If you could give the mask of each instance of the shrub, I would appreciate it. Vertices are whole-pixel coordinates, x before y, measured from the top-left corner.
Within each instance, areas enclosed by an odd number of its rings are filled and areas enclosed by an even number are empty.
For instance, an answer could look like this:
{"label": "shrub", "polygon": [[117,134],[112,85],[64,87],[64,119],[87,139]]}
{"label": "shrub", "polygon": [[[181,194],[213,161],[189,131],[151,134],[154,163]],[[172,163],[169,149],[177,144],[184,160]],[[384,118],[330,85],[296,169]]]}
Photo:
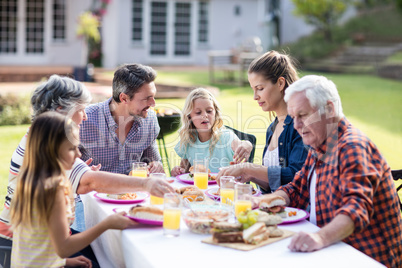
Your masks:
{"label": "shrub", "polygon": [[31,113],[29,97],[27,96],[19,96],[12,94],[8,94],[4,96],[0,96],[0,125],[11,125],[30,124],[31,120]]}

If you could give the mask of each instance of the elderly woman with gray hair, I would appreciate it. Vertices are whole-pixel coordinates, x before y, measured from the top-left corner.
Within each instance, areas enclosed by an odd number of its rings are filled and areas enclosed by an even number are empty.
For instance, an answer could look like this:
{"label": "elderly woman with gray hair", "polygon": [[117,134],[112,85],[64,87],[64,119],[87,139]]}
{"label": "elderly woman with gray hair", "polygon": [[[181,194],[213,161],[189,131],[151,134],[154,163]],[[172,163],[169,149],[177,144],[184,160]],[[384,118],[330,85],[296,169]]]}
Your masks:
{"label": "elderly woman with gray hair", "polygon": [[[33,108],[33,120],[42,113],[48,111],[57,111],[70,117],[78,126],[88,118],[84,110],[91,100],[91,93],[79,82],[67,77],[61,77],[57,75],[52,75],[49,80],[41,84],[34,92],[31,99],[31,103]],[[172,187],[167,183],[161,180],[154,179],[144,180],[138,179],[124,175],[98,171],[99,166],[92,169],[88,166],[91,162],[91,159],[86,163],[79,159],[77,159],[74,164],[72,170],[68,171],[66,175],[70,179],[72,190],[75,194],[84,194],[92,191],[112,193],[110,194],[132,191],[145,190],[156,196],[162,197],[164,193],[173,191]],[[9,208],[12,201],[14,191],[16,187],[16,179],[24,158],[26,144],[29,131],[23,138],[12,156],[6,197],[3,211],[0,215],[0,245],[6,245],[11,246],[12,242],[12,232],[9,228],[10,217]],[[83,226],[84,220],[83,215],[75,218],[78,226]],[[93,260],[97,260],[91,251],[92,255],[87,256]],[[95,261],[94,268],[97,265]]]}

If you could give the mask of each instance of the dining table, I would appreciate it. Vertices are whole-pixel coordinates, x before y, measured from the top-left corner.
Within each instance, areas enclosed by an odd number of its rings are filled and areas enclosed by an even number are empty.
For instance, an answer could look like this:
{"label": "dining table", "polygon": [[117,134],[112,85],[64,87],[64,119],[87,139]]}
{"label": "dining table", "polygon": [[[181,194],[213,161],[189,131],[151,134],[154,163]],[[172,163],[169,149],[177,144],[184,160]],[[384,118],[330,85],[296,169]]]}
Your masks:
{"label": "dining table", "polygon": [[[307,267],[312,268],[317,267],[359,267],[372,268],[385,266],[342,241],[317,251],[307,253],[301,252],[294,252],[288,249],[292,237],[285,238],[275,242],[249,251],[245,251],[204,243],[203,240],[211,236],[210,234],[201,234],[191,233],[182,218],[180,228],[180,234],[176,237],[167,237],[163,235],[163,226],[139,224],[132,228],[122,230],[107,230],[91,243],[92,248],[101,267],[111,268],[116,267],[150,268],[169,267],[182,268],[231,267],[293,267],[298,268]],[[105,202],[101,200],[96,192],[91,192],[81,196],[84,206],[86,229],[90,228],[98,223],[117,210],[127,210],[135,204],[118,204]],[[317,232],[320,228],[305,219],[288,224],[278,225],[279,228],[297,233],[301,231],[306,232]],[[177,188],[189,185],[173,177],[172,187]],[[148,197],[139,204],[149,205],[150,201]],[[215,184],[209,184],[208,189],[219,186]],[[164,205],[156,205],[162,209]]]}

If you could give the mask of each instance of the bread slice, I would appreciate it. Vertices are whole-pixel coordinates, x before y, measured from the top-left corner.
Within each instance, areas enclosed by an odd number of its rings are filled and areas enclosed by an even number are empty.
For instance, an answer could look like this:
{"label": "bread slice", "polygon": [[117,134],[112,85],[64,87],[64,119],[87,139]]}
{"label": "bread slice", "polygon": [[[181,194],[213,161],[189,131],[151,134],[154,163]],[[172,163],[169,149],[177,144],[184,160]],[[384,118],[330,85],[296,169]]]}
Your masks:
{"label": "bread slice", "polygon": [[158,221],[163,221],[163,210],[160,209],[156,207],[144,206],[133,206],[129,211],[129,215],[136,218],[151,220]]}
{"label": "bread slice", "polygon": [[236,232],[214,232],[212,238],[214,243],[243,243],[243,233],[242,231],[238,231]]}
{"label": "bread slice", "polygon": [[265,240],[269,237],[269,233],[268,232],[268,237],[264,236],[259,236],[267,231],[267,229],[264,222],[258,222],[256,223],[247,229],[243,230],[243,239],[245,243],[252,244],[257,244]]}

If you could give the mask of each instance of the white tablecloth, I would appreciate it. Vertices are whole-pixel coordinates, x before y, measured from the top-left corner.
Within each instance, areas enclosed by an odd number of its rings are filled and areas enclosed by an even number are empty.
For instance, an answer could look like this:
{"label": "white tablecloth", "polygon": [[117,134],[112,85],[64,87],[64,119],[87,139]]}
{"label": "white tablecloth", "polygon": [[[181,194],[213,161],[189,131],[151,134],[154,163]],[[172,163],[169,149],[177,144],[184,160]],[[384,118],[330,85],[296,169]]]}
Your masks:
{"label": "white tablecloth", "polygon": [[[202,243],[201,240],[209,236],[191,233],[183,221],[181,223],[180,237],[168,238],[163,235],[163,228],[159,226],[140,225],[135,228],[122,231],[114,230],[109,230],[104,233],[91,244],[101,266],[109,268],[114,267],[156,268],[163,267],[185,268],[226,267],[276,267],[332,267],[384,267],[384,266],[352,247],[342,242],[312,253],[300,253],[292,252],[287,248],[291,238],[287,238],[269,245],[250,251],[241,251]],[[108,204],[95,198],[94,192],[81,196],[84,203],[86,227],[90,228],[113,212],[113,208],[128,208],[133,205]],[[297,223],[279,226],[281,228],[296,231],[315,232],[320,228],[304,220]],[[176,181],[173,186],[184,186]]]}

